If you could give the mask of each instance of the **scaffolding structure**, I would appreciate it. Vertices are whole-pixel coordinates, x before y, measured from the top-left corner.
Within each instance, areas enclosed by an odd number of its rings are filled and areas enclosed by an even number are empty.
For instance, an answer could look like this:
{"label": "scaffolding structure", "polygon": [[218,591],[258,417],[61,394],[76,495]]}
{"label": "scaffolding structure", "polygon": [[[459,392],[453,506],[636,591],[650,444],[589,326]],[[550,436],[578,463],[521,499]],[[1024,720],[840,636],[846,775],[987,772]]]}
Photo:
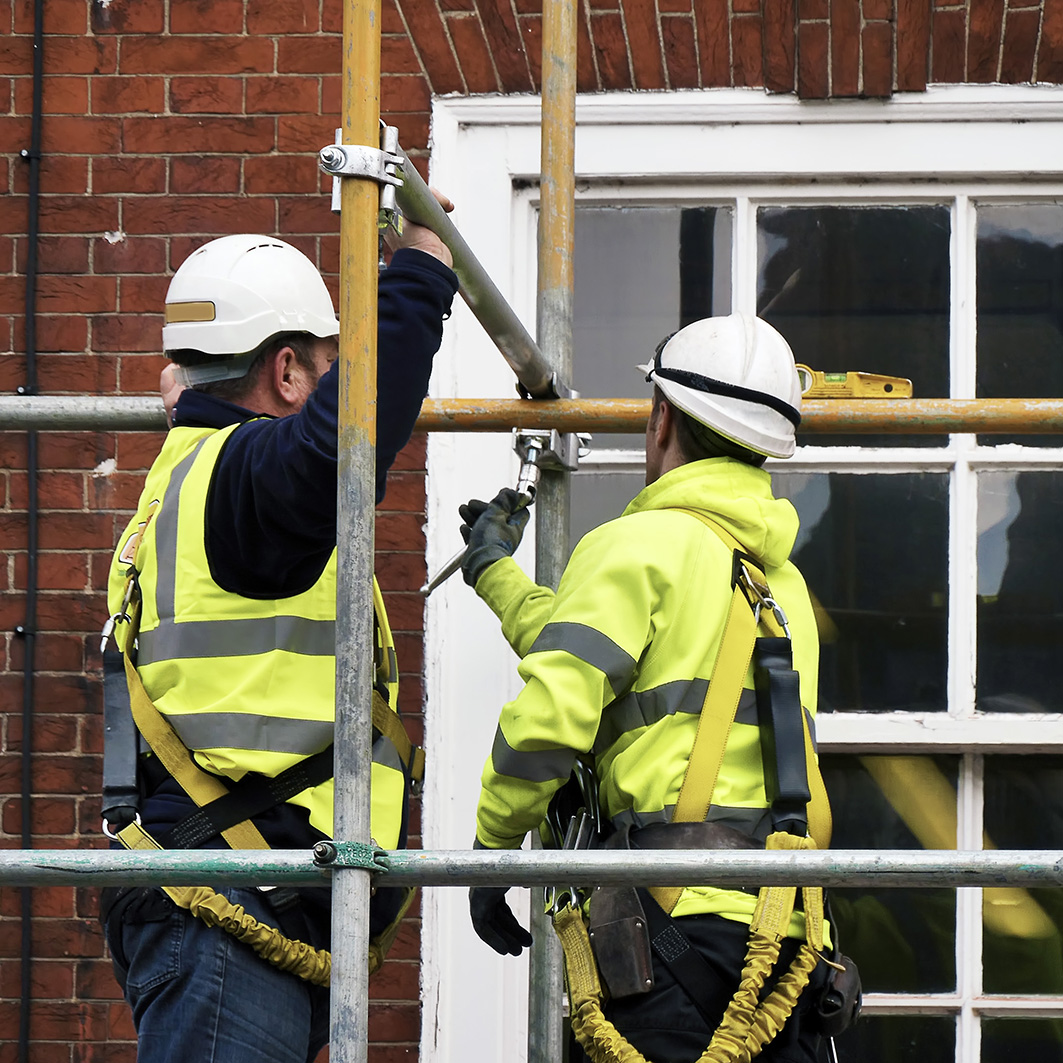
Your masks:
{"label": "scaffolding structure", "polygon": [[[0,883],[11,885],[331,884],[334,896],[331,1058],[337,1063],[365,1063],[368,1043],[368,910],[373,877],[398,885],[444,886],[493,885],[541,886],[559,883],[680,885],[691,882],[910,887],[1063,886],[1063,851],[583,852],[399,851],[379,854],[372,867],[352,855],[351,844],[369,840],[369,780],[374,479],[378,188],[372,179],[341,179],[341,378],[336,677],[336,843],[312,851],[227,852],[219,850],[142,852],[42,850],[0,852]],[[643,430],[650,408],[649,400],[581,399],[571,393],[572,331],[576,5],[574,0],[545,0],[543,18],[542,161],[538,272],[537,341],[533,341],[404,155],[398,203],[409,220],[431,226],[451,249],[463,296],[517,376],[524,400],[426,400],[417,427],[421,431],[495,432],[516,427],[574,432],[621,433]],[[1063,432],[1063,400],[921,400],[805,402],[802,430],[815,433]],[[0,430],[166,430],[163,406],[156,398],[52,397],[0,397]],[[341,145],[375,145],[379,130],[380,13],[378,0],[344,0],[343,46],[345,70]],[[529,986],[529,1063],[548,1063],[561,1058],[561,964],[553,934],[536,932]],[[536,579],[556,587],[565,555],[570,486],[568,470],[544,470],[537,497]]]}

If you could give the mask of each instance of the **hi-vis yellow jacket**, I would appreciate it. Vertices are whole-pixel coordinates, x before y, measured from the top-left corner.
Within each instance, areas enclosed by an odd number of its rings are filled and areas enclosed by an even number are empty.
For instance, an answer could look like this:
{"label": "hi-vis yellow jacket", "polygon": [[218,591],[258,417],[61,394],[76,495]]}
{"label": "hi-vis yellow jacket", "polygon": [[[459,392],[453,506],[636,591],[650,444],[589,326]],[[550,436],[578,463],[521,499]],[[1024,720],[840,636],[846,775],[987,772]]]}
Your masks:
{"label": "hi-vis yellow jacket", "polygon": [[[206,552],[205,515],[208,489],[221,448],[237,424],[224,429],[174,427],[148,474],[136,513],[119,542],[109,576],[109,609],[114,613],[120,610],[133,535],[144,528],[135,559],[143,601],[136,666],[148,695],[204,769],[235,780],[250,771],[273,777],[300,760],[327,747],[334,740],[336,557],[334,552],[317,583],[304,593],[282,599],[251,599],[225,591],[213,580]],[[396,848],[399,839],[404,795],[404,774],[398,754],[389,738],[378,737],[373,748],[371,821],[374,841],[386,848]],[[379,589],[374,582],[378,686],[386,687],[391,708],[397,705],[397,670],[393,642]],[[291,797],[291,803],[308,809],[310,824],[329,837],[333,832],[333,780],[328,781]]]}
{"label": "hi-vis yellow jacket", "polygon": [[[518,669],[526,685],[518,697],[503,708],[491,755],[484,768],[477,824],[478,841],[489,848],[514,848],[542,821],[552,794],[569,776],[576,754],[593,754],[603,811],[615,826],[669,822],[681,787],[731,599],[732,553],[712,530],[683,508],[700,510],[734,535],[763,565],[772,593],[788,615],[804,710],[814,720],[818,675],[818,637],[813,608],[802,576],[788,560],[799,527],[792,504],[773,498],[769,473],[724,457],[684,464],[641,491],[620,517],[588,533],[575,548],[556,594],[531,582],[511,558],[495,562],[480,578],[475,589],[502,621],[504,634],[522,660]],[[763,840],[769,829],[752,673],[749,669],[708,815]],[[684,890],[673,916],[710,912],[748,923],[757,899],[753,895],[704,886]],[[801,933],[798,919],[790,933]]]}

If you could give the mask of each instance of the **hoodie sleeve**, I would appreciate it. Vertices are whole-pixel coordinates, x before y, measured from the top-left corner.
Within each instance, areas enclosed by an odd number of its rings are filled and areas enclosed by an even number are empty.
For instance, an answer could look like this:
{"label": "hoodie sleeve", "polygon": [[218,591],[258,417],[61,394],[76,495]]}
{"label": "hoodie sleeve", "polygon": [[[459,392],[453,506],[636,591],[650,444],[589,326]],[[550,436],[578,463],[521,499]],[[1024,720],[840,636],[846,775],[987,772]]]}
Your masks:
{"label": "hoodie sleeve", "polygon": [[[213,577],[228,591],[256,598],[288,597],[308,589],[318,578],[336,544],[339,362],[334,362],[300,412],[285,418],[252,420],[235,431],[220,456],[208,498],[207,543]],[[379,293],[376,500],[383,499],[388,468],[409,439],[427,390],[433,359],[442,339],[442,322],[449,314],[458,281],[453,271],[433,257],[414,249],[401,249],[379,279]]]}

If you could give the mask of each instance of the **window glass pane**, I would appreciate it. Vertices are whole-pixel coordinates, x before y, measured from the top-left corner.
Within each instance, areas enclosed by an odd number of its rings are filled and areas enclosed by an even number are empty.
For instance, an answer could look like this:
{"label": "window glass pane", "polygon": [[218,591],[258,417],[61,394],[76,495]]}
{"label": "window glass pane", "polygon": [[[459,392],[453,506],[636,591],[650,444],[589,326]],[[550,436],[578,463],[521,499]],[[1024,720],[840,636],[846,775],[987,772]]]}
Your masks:
{"label": "window glass pane", "polygon": [[821,609],[817,610],[821,628],[820,711],[946,711],[948,477],[939,473],[874,475],[773,472],[775,494],[792,500],[801,518],[801,527],[792,556]]}
{"label": "window glass pane", "polygon": [[[649,398],[653,391],[634,367],[650,360],[659,341],[685,324],[702,317],[730,313],[732,210],[718,207],[580,207],[576,210],[574,239],[573,386],[585,397]],[[642,436],[601,435],[594,442],[596,448],[629,447],[643,448]]]}
{"label": "window glass pane", "polygon": [[[958,760],[954,757],[904,756],[824,755],[820,760],[834,819],[832,849],[955,849],[956,840],[956,784]],[[865,992],[947,992],[955,989],[955,889],[852,888],[830,890],[830,904],[839,928],[840,949],[857,963]]]}
{"label": "window glass pane", "polygon": [[1036,1061],[1040,1063],[1061,1063],[1063,1059],[1063,1019],[1039,1018],[987,1018],[982,1021],[982,1045],[980,1058],[983,1063],[1015,1063],[1019,1061]]}
{"label": "window glass pane", "polygon": [[977,689],[978,708],[984,711],[1063,711],[1063,657],[1058,650],[1063,643],[1063,585],[1051,564],[1063,548],[1063,473],[1031,471],[1027,472],[981,472],[978,478],[978,656]]}
{"label": "window glass pane", "polygon": [[[977,212],[977,396],[991,398],[1057,397],[1063,393],[1063,206],[1054,204],[979,206]],[[990,436],[979,439],[986,444],[1017,442],[1032,445],[1050,446],[1063,444],[1062,436]]]}
{"label": "window glass pane", "polygon": [[[984,933],[984,988],[988,993],[1063,995],[1063,892],[1057,888],[987,889],[983,891]],[[985,759],[985,844],[999,849],[1063,849],[1063,760],[1055,756],[992,756]],[[1054,1060],[1063,1058],[1058,1048]]]}
{"label": "window glass pane", "polygon": [[644,487],[645,475],[641,470],[637,472],[577,472],[572,475],[569,532],[569,552],[573,549],[583,535],[597,526],[619,516],[631,500]]}
{"label": "window glass pane", "polygon": [[837,1039],[838,1058],[846,1063],[955,1063],[955,1020],[946,1016],[912,1015],[865,1015],[861,1016],[857,1023]]}
{"label": "window glass pane", "polygon": [[[949,396],[950,210],[945,206],[881,207],[768,207],[758,210],[758,313],[780,330],[791,345],[798,362],[823,371],[859,371],[911,378],[916,398]],[[841,436],[804,433],[799,441],[816,445],[941,445],[947,437],[884,435]]]}

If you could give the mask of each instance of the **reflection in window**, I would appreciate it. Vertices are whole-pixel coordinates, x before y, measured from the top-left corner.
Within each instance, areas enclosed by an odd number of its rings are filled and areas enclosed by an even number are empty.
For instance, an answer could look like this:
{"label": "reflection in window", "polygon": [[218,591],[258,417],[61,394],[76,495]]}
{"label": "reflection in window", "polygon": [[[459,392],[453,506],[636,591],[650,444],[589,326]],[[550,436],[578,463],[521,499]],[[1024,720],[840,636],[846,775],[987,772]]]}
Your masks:
{"label": "reflection in window", "polygon": [[1063,1059],[1063,1020],[1046,1018],[985,1018],[982,1023],[981,1063],[1014,1063],[1018,1061],[1042,1063],[1061,1063]]}
{"label": "reflection in window", "polygon": [[1063,660],[1058,649],[1063,643],[1063,586],[1051,562],[1063,548],[1063,475],[1057,472],[981,472],[978,477],[978,640],[977,707],[983,711],[1063,712]]}
{"label": "reflection in window", "polygon": [[617,472],[605,473],[576,471],[571,478],[571,488],[569,538],[569,553],[585,534],[594,528],[621,515],[626,506],[644,486],[645,476],[643,472]]}
{"label": "reflection in window", "polygon": [[802,526],[791,558],[805,577],[817,609],[821,637],[820,711],[944,711],[946,707],[947,630],[946,626],[948,478],[939,474],[856,475],[836,473],[773,473],[775,495],[791,499],[799,514]]}
{"label": "reflection in window", "polygon": [[[1058,888],[988,889],[983,890],[984,934],[984,989],[991,994],[1063,994],[1063,895]],[[984,846],[1002,849],[1063,849],[1063,765],[1057,756],[987,756],[985,760]],[[1063,1059],[1063,1024],[1053,1023],[1050,1030],[1056,1054],[1027,1057],[1042,1059]],[[1039,1032],[1043,1038],[1048,1032],[1047,1027]]]}
{"label": "reflection in window", "polygon": [[[978,206],[977,217],[977,396],[988,398],[1056,397],[1063,394],[1063,205],[1041,204]],[[1011,442],[1045,446],[1060,446],[1061,436],[986,436],[979,441],[988,444]]]}
{"label": "reflection in window", "polygon": [[[912,378],[916,398],[949,396],[950,212],[946,206],[886,207],[771,207],[758,210],[758,312],[787,338],[798,361],[818,370],[871,372]],[[800,440],[807,445],[928,445],[944,443],[944,437],[810,435]]]}
{"label": "reflection in window", "polygon": [[[956,847],[956,757],[823,755],[821,764],[834,818],[832,849],[954,849]],[[956,988],[955,949],[955,890],[944,889],[831,889],[831,907],[839,928],[839,946],[859,967],[865,992],[948,992]],[[858,1052],[847,1058],[864,1059]],[[886,1055],[883,1059],[903,1058]]]}
{"label": "reflection in window", "polygon": [[905,1015],[897,1016],[864,1014],[852,1028],[837,1039],[838,1059],[854,1063],[952,1063],[955,1059],[955,1020],[949,1017],[926,1015]]}

